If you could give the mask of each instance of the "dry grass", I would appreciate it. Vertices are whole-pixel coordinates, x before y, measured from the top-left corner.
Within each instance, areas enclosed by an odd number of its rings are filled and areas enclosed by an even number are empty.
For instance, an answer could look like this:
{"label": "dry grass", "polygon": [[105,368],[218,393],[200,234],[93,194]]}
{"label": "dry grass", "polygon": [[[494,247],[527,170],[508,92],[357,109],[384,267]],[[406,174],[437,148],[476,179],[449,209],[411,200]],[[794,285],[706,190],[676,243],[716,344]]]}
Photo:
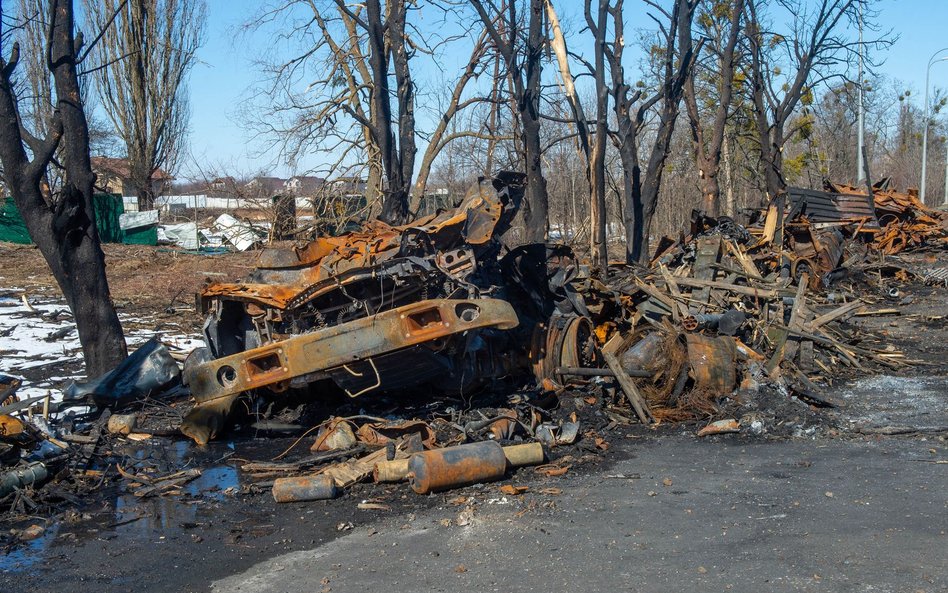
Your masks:
{"label": "dry grass", "polygon": [[[218,281],[239,280],[248,274],[255,264],[259,252],[233,253],[212,256],[188,254],[165,247],[108,244],[103,246],[112,296],[117,305],[137,311],[157,313],[172,305],[185,306],[193,304],[195,295],[207,279]],[[61,294],[39,250],[32,246],[0,243],[0,288],[21,288],[29,294]]]}

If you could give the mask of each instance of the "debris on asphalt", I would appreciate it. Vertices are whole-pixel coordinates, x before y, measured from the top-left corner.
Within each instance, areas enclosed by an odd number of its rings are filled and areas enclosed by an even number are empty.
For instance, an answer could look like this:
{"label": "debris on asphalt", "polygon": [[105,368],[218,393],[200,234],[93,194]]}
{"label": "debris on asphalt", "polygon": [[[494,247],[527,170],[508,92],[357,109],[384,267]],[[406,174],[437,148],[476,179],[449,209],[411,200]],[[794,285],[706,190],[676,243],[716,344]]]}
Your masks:
{"label": "debris on asphalt", "polygon": [[[880,183],[868,194],[856,188],[830,183],[826,191],[792,190],[740,223],[729,217],[710,218],[694,211],[687,234],[662,239],[648,265],[618,263],[592,270],[568,246],[539,244],[509,247],[503,241],[523,198],[523,175],[502,173],[478,182],[459,205],[396,228],[371,220],[359,230],[286,249],[265,249],[246,282],[208,282],[198,297],[205,345],[185,353],[150,338],[109,374],[71,385],[57,402],[48,394],[17,398],[21,378],[0,373],[0,506],[22,517],[74,501],[111,483],[135,498],[188,495],[206,471],[157,454],[174,438],[183,447],[238,436],[275,440],[283,451],[274,457],[223,458],[241,477],[232,494],[270,491],[276,502],[330,500],[372,481],[380,491],[427,494],[512,478],[525,466],[540,480],[552,480],[605,454],[612,438],[683,422],[694,435],[807,434],[806,419],[843,404],[826,388],[834,381],[903,369],[917,363],[879,332],[853,322],[861,318],[897,318],[911,301],[908,283],[946,284],[944,268],[919,266],[900,259],[899,254],[948,247],[948,216]],[[217,219],[227,240],[242,250],[264,239],[233,220]],[[17,314],[47,321],[61,315],[16,299]],[[562,488],[504,485],[500,493],[559,495]],[[385,497],[361,500],[360,510],[390,510]],[[53,341],[75,340],[64,328],[47,322]]]}

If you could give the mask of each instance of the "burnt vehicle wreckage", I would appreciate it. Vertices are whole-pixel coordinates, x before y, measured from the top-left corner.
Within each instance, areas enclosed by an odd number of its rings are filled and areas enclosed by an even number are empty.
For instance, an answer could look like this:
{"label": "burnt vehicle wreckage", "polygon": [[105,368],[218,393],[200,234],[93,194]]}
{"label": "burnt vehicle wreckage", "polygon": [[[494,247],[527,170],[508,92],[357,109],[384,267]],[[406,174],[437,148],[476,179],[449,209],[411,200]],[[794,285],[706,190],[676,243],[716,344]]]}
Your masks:
{"label": "burnt vehicle wreckage", "polygon": [[[270,490],[278,502],[331,498],[361,482],[407,482],[419,494],[499,479],[527,465],[550,478],[609,450],[607,438],[628,426],[701,421],[697,436],[731,433],[807,436],[820,429],[836,430],[842,417],[820,411],[840,404],[825,387],[873,372],[899,372],[919,362],[895,347],[882,323],[912,301],[901,291],[945,285],[948,273],[929,256],[903,259],[902,252],[944,250],[948,245],[948,216],[880,183],[865,190],[829,183],[824,191],[794,189],[751,214],[749,224],[693,213],[690,228],[679,236],[659,239],[648,265],[613,264],[592,274],[565,244],[506,245],[524,194],[524,174],[504,172],[478,180],[458,206],[397,227],[369,220],[358,231],[316,239],[291,249],[265,249],[245,282],[207,283],[197,296],[205,347],[174,353],[153,337],[107,375],[67,387],[62,403],[44,395],[18,400],[19,378],[0,376],[0,501],[19,512],[63,500],[64,487],[82,495],[118,479],[137,497],[174,495],[203,472],[199,467],[154,461],[131,443],[185,435],[202,446],[228,432],[298,435],[286,451],[269,460],[237,459],[244,492]],[[310,436],[308,454],[294,449]],[[893,430],[868,426],[858,431]]]}
{"label": "burnt vehicle wreckage", "polygon": [[426,386],[444,393],[465,393],[497,378],[529,374],[539,381],[550,379],[558,366],[580,367],[592,363],[596,355],[586,305],[570,283],[579,273],[578,261],[566,246],[525,245],[506,251],[500,239],[519,210],[523,195],[524,175],[504,171],[493,178],[481,178],[457,207],[395,228],[374,220],[355,233],[318,239],[296,250],[265,250],[259,266],[244,283],[209,284],[198,297],[198,307],[208,315],[203,330],[207,347],[195,350],[185,363],[183,377],[197,404],[182,422],[181,431],[203,444],[224,428],[226,416],[240,395],[252,391],[276,399],[289,390],[306,390],[315,397],[332,384],[353,398],[375,391],[394,391]]}

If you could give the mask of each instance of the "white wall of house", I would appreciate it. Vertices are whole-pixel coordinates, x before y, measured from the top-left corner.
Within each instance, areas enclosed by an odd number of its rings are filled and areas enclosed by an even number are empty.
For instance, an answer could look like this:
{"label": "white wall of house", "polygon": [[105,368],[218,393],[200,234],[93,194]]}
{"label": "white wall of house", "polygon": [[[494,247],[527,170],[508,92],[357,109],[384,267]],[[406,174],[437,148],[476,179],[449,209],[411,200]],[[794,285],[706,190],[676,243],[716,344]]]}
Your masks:
{"label": "white wall of house", "polygon": [[[234,210],[238,209],[255,210],[263,210],[270,207],[267,201],[209,196],[205,194],[195,195],[164,195],[157,198],[156,203],[159,210],[166,209],[173,204],[186,209],[192,209],[196,208],[207,209]],[[124,211],[131,212],[138,211],[138,200],[136,196],[123,196]],[[298,209],[311,208],[313,203],[307,198],[296,198],[296,205]]]}

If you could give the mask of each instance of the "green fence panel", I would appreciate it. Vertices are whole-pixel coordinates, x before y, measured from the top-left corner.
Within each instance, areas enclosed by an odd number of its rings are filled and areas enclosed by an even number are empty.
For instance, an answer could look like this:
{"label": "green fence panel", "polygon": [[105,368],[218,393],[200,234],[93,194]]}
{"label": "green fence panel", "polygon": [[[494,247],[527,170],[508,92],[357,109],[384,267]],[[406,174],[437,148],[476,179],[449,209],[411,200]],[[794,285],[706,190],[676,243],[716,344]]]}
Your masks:
{"label": "green fence panel", "polygon": [[[93,199],[93,204],[98,232],[102,243],[122,243],[126,235],[120,227],[120,216],[124,211],[122,197],[115,194],[94,194]],[[0,241],[27,244],[32,243],[24,221],[18,210],[12,197],[3,198],[0,208]],[[157,244],[157,229],[152,227],[151,232],[154,237],[154,241],[149,243],[142,243],[149,237],[136,237],[135,244]],[[143,229],[134,229],[138,231]]]}

